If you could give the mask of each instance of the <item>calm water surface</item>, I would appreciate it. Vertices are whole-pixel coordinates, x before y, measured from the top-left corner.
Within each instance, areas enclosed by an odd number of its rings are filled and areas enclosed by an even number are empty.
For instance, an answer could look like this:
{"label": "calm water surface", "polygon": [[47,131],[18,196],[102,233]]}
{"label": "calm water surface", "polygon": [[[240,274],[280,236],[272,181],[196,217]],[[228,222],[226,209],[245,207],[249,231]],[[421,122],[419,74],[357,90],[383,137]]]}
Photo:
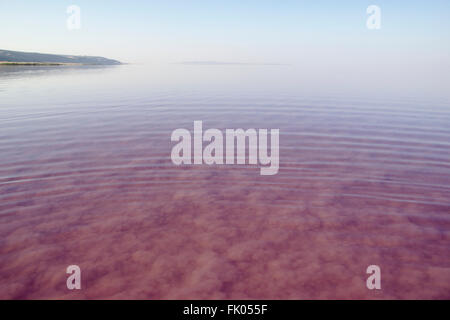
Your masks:
{"label": "calm water surface", "polygon": [[[322,90],[320,81],[302,78],[288,66],[197,66],[175,65],[148,67],[130,65],[106,68],[0,67],[0,298],[64,298],[220,299],[415,298],[450,298],[450,98],[414,98],[406,94],[379,95],[342,86],[332,92]],[[204,128],[280,128],[280,170],[276,176],[260,176],[258,168],[250,166],[174,166],[170,160],[172,130],[179,128],[193,129],[193,120],[202,120]],[[74,263],[82,269],[82,291],[67,291],[65,268]],[[366,267],[373,264],[380,265],[382,273],[382,291],[369,291],[366,287]]]}

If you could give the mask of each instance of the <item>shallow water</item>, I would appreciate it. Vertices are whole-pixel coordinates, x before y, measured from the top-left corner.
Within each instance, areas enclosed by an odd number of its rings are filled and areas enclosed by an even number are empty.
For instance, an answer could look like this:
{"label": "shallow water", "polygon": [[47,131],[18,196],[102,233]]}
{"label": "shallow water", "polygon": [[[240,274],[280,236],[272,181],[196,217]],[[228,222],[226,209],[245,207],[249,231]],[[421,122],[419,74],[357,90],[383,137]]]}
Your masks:
{"label": "shallow water", "polygon": [[[410,93],[373,94],[342,86],[333,91],[323,89],[319,82],[302,78],[289,66],[204,66],[170,65],[162,67],[129,66],[105,67],[1,67],[0,77],[0,298],[43,299],[51,298],[234,299],[330,299],[450,298],[450,98],[413,97]],[[172,131],[178,128],[193,130],[194,120],[202,120],[204,128],[280,128],[280,170],[276,176],[261,176],[255,166],[174,166],[170,160]],[[82,271],[82,291],[69,291],[66,287],[66,266],[78,264]],[[382,290],[369,291],[366,287],[368,265],[380,265],[382,277]]]}

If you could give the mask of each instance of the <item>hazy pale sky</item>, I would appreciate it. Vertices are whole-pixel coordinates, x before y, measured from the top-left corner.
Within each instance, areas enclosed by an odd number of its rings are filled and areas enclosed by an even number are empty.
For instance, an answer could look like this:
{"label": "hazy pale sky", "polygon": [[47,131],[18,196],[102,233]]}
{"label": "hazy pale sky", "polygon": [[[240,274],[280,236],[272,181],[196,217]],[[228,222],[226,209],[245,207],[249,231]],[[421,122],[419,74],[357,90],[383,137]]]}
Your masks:
{"label": "hazy pale sky", "polygon": [[[69,54],[100,55],[129,62],[219,61],[261,63],[285,63],[292,64],[310,61],[331,63],[336,60],[342,63],[365,63],[376,57],[385,61],[401,62],[406,56],[413,61],[436,59],[448,65],[450,48],[450,0],[421,1],[391,0],[349,0],[267,1],[263,0],[245,1],[217,1],[213,0],[193,1],[92,0],[35,0],[1,0],[0,5],[0,48],[4,49]],[[366,26],[367,17],[366,8],[372,4],[379,5],[382,13],[380,30],[369,30]],[[81,29],[69,31],[66,27],[67,7],[73,4],[81,7]]]}

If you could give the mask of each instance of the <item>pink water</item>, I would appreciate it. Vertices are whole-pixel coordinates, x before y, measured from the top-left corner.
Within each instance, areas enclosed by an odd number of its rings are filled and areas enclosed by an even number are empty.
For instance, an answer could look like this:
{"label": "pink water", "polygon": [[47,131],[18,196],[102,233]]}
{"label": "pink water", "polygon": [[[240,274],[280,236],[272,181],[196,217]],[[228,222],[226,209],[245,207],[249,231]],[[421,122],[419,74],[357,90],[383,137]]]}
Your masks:
{"label": "pink water", "polygon": [[[203,74],[191,82],[175,80],[166,74],[131,76],[126,66],[104,70],[10,69],[0,72],[0,298],[5,299],[323,299],[404,299],[409,298],[450,299],[450,107],[447,99],[431,101],[393,96],[370,99],[358,96],[325,96],[316,91],[309,94],[274,87],[270,90],[258,90],[259,86],[229,88],[243,76],[227,72],[228,86],[217,82],[202,86],[209,79]],[[261,176],[255,166],[174,166],[171,161],[171,132],[178,128],[193,129],[193,120],[202,120],[205,128],[280,128],[280,170],[276,176]],[[78,264],[82,271],[82,290],[71,291],[66,288],[66,266]],[[380,265],[382,290],[366,289],[366,268],[370,265]]]}

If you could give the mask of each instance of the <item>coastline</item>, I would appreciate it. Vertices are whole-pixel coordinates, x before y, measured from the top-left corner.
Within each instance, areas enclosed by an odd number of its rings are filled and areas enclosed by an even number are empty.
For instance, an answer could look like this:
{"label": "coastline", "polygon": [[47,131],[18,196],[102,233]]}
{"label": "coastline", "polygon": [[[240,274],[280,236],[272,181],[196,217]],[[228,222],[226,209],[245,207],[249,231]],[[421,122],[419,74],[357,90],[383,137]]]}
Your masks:
{"label": "coastline", "polygon": [[0,61],[0,66],[73,66],[94,65],[105,65],[103,64],[94,64],[76,63],[72,63],[52,62],[6,62]]}

